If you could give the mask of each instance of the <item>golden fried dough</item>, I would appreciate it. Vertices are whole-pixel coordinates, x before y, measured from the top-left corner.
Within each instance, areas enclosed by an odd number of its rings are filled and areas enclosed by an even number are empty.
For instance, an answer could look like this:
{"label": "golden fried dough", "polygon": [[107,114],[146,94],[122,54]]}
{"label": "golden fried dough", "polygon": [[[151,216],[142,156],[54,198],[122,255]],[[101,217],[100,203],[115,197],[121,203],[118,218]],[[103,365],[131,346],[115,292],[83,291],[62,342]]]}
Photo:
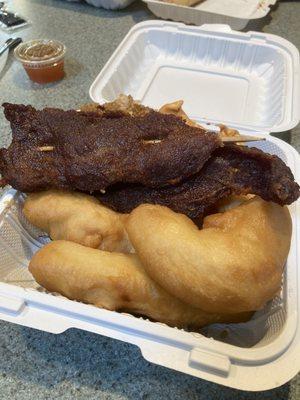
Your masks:
{"label": "golden fried dough", "polygon": [[35,254],[30,263],[29,269],[36,281],[49,291],[60,293],[66,297],[111,310],[130,312],[148,317],[152,319],[166,323],[172,326],[197,328],[215,322],[239,322],[250,318],[250,314],[224,315],[207,313],[187,305],[167,293],[148,277],[137,256],[133,254],[110,253],[82,246],[78,244],[66,241],[55,241],[43,247]]}
{"label": "golden fried dough", "polygon": [[141,205],[132,212],[127,223],[127,230],[130,239],[149,276],[170,293],[186,303],[210,312],[233,313],[260,309],[268,300],[272,299],[280,287],[283,269],[289,251],[291,235],[291,220],[288,209],[257,197],[225,212],[209,216],[204,219],[203,229],[199,230],[190,219],[165,207],[156,205]]}
{"label": "golden fried dough", "polygon": [[109,251],[130,251],[131,247],[124,226],[123,221],[127,216],[115,212],[106,207],[101,205],[97,199],[89,195],[73,192],[50,190],[44,192],[29,194],[24,205],[23,212],[30,223],[48,233],[53,240],[57,240],[61,239],[68,240],[93,248],[99,248]]}

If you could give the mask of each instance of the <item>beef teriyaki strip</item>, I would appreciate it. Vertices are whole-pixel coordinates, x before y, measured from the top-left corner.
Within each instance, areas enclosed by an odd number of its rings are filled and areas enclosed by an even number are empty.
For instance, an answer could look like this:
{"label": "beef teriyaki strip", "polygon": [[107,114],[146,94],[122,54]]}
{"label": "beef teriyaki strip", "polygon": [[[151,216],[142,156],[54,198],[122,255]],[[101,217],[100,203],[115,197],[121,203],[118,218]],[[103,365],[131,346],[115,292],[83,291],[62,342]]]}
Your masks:
{"label": "beef teriyaki strip", "polygon": [[235,194],[256,194],[268,201],[272,201],[281,205],[290,204],[299,197],[299,186],[294,180],[291,170],[276,156],[267,154],[257,149],[234,145],[230,145],[215,150],[211,157],[197,175],[178,185],[159,189],[150,189],[143,186],[124,185],[107,190],[105,194],[97,196],[102,203],[120,212],[129,212],[140,204],[147,203],[165,205],[177,212],[183,213],[194,219],[201,219],[211,207],[224,197]]}
{"label": "beef teriyaki strip", "polygon": [[150,187],[159,187],[177,183],[200,170],[211,154],[222,143],[216,134],[186,125],[182,119],[173,115],[166,115],[153,111],[141,116],[134,117],[120,113],[108,113],[100,114],[71,111],[49,108],[39,111],[30,106],[3,103],[6,118],[10,121],[13,139],[9,149],[0,149],[0,171],[2,175],[2,181],[21,191],[32,192],[53,188],[60,189],[74,189],[90,192],[104,189],[108,186],[118,182],[137,183]]}
{"label": "beef teriyaki strip", "polygon": [[231,195],[231,190],[220,183],[205,177],[198,176],[181,184],[170,187],[166,187],[159,189],[152,189],[136,185],[118,185],[107,190],[105,194],[95,194],[101,203],[121,213],[129,213],[138,205],[147,203],[163,205],[172,209],[173,211],[185,214],[192,219],[201,221],[203,216],[207,214],[208,210],[215,205],[218,200]]}

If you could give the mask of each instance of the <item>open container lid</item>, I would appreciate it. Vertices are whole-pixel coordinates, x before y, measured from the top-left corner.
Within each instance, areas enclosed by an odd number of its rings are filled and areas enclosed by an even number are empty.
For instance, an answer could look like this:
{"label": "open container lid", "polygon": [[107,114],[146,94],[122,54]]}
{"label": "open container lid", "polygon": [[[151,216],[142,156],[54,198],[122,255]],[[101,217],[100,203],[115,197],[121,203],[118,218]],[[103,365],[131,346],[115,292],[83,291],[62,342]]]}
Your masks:
{"label": "open container lid", "polygon": [[184,100],[184,109],[189,117],[203,124],[225,124],[243,131],[267,133],[285,131],[297,126],[300,116],[300,75],[299,52],[294,45],[281,37],[270,34],[255,32],[244,33],[233,31],[226,25],[203,25],[199,27],[164,21],[147,21],[134,26],[121,43],[90,87],[90,96],[93,101],[100,103],[114,100],[120,93],[129,94],[146,105],[157,108],[166,103],[181,99]]}

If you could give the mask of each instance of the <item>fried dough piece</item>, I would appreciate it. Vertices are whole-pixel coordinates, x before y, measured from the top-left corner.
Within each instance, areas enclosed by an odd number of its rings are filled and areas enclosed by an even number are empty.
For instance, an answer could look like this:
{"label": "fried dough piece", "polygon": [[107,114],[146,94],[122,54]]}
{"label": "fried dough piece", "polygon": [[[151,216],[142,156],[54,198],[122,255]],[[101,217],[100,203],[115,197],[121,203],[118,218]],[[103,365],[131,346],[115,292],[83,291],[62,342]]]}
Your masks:
{"label": "fried dough piece", "polygon": [[199,230],[191,220],[182,214],[178,214],[165,207],[153,205],[141,205],[131,213],[126,226],[130,239],[149,276],[167,291],[181,300],[195,307],[199,307],[208,312],[234,313],[259,309],[272,299],[280,288],[283,270],[289,251],[291,236],[291,220],[288,209],[256,197],[229,211],[209,216],[204,219],[203,229]]}
{"label": "fried dough piece", "polygon": [[55,241],[43,247],[35,254],[30,263],[29,269],[37,282],[49,291],[60,293],[68,298],[92,304],[96,306],[110,310],[129,312],[147,317],[174,326],[181,327],[198,328],[216,322],[241,322],[249,319],[250,314],[227,315],[209,314],[185,304],[167,293],[148,277],[137,256],[117,253],[110,253],[85,247],[78,244],[66,241]]}
{"label": "fried dough piece", "polygon": [[125,230],[123,221],[128,216],[119,214],[101,205],[97,199],[89,195],[73,192],[51,190],[43,192],[31,194],[26,198],[23,209],[23,213],[30,223],[39,228],[50,235],[53,240],[63,239],[72,241],[88,247],[99,248],[108,251],[112,251],[129,252],[132,248],[129,242],[127,234]]}

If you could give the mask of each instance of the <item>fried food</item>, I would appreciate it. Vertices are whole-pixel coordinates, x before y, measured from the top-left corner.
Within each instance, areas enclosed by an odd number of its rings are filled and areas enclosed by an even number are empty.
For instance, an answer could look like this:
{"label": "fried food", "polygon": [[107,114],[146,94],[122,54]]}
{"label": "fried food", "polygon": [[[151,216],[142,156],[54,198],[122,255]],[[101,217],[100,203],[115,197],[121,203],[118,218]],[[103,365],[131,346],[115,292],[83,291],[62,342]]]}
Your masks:
{"label": "fried food", "polygon": [[240,135],[239,131],[238,131],[234,129],[230,128],[223,124],[219,124],[220,131],[219,134],[221,138],[225,138],[229,137],[232,138],[234,137],[238,139],[241,135]]}
{"label": "fried food", "polygon": [[276,156],[265,153],[257,149],[232,145],[228,145],[214,151],[212,155],[198,174],[190,178],[181,184],[158,189],[152,189],[139,185],[120,185],[110,189],[103,195],[97,196],[101,202],[119,212],[129,213],[140,204],[146,203],[164,205],[176,212],[184,213],[191,218],[201,220],[215,205],[221,199],[231,195],[250,194],[256,194],[268,201],[272,201],[281,205],[290,204],[299,197],[299,186],[294,180],[291,170]]}
{"label": "fried food", "polygon": [[53,240],[57,240],[61,239],[68,240],[93,248],[98,248],[109,251],[129,252],[132,248],[129,242],[127,234],[125,230],[123,221],[128,216],[118,214],[111,210],[101,205],[97,199],[91,196],[85,194],[72,192],[49,190],[49,191],[31,194],[26,198],[23,209],[23,213],[30,223],[39,228],[50,235]]}
{"label": "fried food", "polygon": [[167,114],[172,114],[177,116],[183,119],[188,125],[204,129],[200,126],[200,125],[190,119],[189,118],[182,108],[184,102],[183,100],[179,100],[174,102],[163,105],[159,110],[160,113]]}
{"label": "fried food", "polygon": [[129,312],[147,317],[174,326],[191,328],[195,329],[216,322],[240,322],[249,319],[250,314],[246,313],[233,315],[210,314],[187,305],[169,294],[149,278],[136,255],[128,255],[117,253],[110,253],[85,247],[78,244],[66,241],[55,241],[45,246],[35,254],[30,263],[29,269],[36,281],[49,291],[60,293],[70,299],[77,300],[110,310]]}
{"label": "fried food", "polygon": [[107,190],[105,194],[95,194],[101,203],[114,210],[121,213],[129,213],[141,204],[154,204],[168,207],[176,212],[185,214],[194,221],[199,221],[200,225],[204,217],[214,206],[220,199],[230,195],[231,191],[223,185],[217,181],[213,180],[208,177],[196,177],[176,186],[157,189],[150,189],[140,185],[119,185]]}
{"label": "fried food", "polygon": [[[128,95],[121,94],[117,99],[111,102],[105,103],[101,105],[96,103],[88,103],[80,106],[80,109],[77,111],[86,112],[93,112],[101,115],[115,113],[122,113],[125,115],[130,115],[134,117],[139,116],[143,116],[150,112],[152,109],[148,107],[144,106],[137,101],[132,98],[132,96]],[[182,107],[184,102],[183,100],[179,100],[174,102],[163,105],[158,111],[163,114],[172,114],[179,117],[184,120],[187,124],[192,126],[199,127],[199,125],[193,121],[189,119],[187,115],[184,111]]]}
{"label": "fried food", "polygon": [[288,255],[291,237],[291,220],[288,209],[256,197],[235,208],[225,212],[209,216],[204,219],[203,229],[199,230],[191,220],[182,214],[178,214],[165,207],[154,205],[142,205],[135,209],[128,218],[126,227],[130,240],[150,277],[168,292],[185,302],[195,307],[200,307],[207,312],[234,313],[260,309],[280,290],[283,269]]}
{"label": "fried food", "polygon": [[104,189],[113,184],[121,182],[142,184],[151,187],[159,187],[177,183],[200,170],[215,149],[223,144],[217,135],[188,125],[180,118],[173,115],[165,115],[155,111],[151,111],[142,116],[126,115],[122,112],[106,113],[102,116],[92,112],[63,111],[59,109],[49,108],[39,111],[30,106],[3,103],[5,115],[11,124],[13,139],[8,149],[0,149],[0,171],[4,182],[23,192],[33,192],[51,189],[71,189],[90,193]]}

